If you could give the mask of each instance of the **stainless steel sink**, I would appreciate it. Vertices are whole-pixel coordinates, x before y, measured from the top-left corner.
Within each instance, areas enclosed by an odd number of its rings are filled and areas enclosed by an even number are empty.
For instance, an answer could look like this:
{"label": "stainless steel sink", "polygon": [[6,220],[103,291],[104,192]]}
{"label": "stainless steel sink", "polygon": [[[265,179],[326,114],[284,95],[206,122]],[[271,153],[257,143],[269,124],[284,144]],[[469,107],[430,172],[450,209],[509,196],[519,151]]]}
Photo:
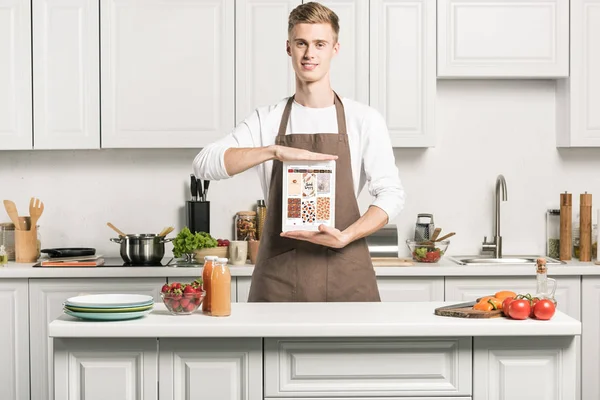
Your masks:
{"label": "stainless steel sink", "polygon": [[535,265],[537,258],[543,257],[548,265],[556,265],[565,264],[564,262],[552,258],[540,256],[505,256],[501,258],[496,258],[477,255],[479,256],[454,256],[448,257],[450,260],[460,265],[480,266],[487,265]]}

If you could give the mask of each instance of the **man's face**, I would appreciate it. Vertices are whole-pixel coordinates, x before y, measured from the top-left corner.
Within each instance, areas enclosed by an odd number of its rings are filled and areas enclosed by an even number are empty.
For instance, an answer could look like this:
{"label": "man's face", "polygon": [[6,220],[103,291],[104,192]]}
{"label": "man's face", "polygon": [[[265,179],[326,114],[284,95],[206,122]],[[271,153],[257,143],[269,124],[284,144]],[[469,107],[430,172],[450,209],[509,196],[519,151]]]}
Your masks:
{"label": "man's face", "polygon": [[339,52],[339,44],[334,38],[334,32],[330,24],[312,24],[302,23],[296,25],[292,30],[287,45],[287,53],[292,57],[292,64],[298,78],[303,82],[310,83],[318,81],[329,75],[330,61]]}

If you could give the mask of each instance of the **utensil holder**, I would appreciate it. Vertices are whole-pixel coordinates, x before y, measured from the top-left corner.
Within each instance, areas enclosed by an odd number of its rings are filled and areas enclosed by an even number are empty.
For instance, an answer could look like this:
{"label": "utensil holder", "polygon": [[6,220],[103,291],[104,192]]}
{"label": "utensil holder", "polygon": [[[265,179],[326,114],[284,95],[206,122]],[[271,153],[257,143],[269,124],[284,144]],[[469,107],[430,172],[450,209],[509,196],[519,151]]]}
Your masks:
{"label": "utensil holder", "polygon": [[38,258],[37,231],[34,227],[34,229],[25,231],[23,230],[15,230],[15,241],[16,263],[29,263],[36,262]]}
{"label": "utensil holder", "polygon": [[199,232],[203,232],[210,233],[210,202],[206,201],[186,201],[186,224],[189,229],[192,233]]}

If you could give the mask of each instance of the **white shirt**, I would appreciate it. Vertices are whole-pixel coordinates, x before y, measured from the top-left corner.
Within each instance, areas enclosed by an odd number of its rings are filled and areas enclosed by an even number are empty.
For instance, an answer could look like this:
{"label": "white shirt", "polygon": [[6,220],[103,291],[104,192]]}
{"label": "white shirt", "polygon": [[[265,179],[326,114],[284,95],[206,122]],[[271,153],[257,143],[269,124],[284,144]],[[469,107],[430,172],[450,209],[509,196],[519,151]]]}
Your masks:
{"label": "white shirt", "polygon": [[[405,193],[400,180],[387,127],[381,114],[373,108],[347,98],[343,98],[351,158],[351,165],[355,196],[357,197],[367,183],[370,194],[374,197],[372,204],[387,212],[390,223],[404,207]],[[218,180],[229,178],[225,167],[224,158],[225,151],[232,147],[258,147],[274,145],[284,109],[288,99],[286,98],[274,105],[259,107],[241,123],[227,136],[205,147],[195,158],[193,164],[195,174],[199,179]],[[335,105],[319,109],[305,107],[294,101],[287,127],[286,134],[319,133],[338,133]],[[255,167],[261,183],[265,199],[268,199],[272,167],[272,161],[268,161]]]}

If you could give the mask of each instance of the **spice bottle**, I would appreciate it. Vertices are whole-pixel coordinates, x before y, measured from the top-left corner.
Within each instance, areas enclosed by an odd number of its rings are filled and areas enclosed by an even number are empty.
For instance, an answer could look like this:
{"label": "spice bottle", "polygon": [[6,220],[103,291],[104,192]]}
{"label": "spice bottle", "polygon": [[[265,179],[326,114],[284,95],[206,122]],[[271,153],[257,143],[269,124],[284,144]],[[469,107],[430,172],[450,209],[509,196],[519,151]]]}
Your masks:
{"label": "spice bottle", "polygon": [[236,240],[257,240],[257,226],[256,211],[241,211],[236,214],[235,218],[236,236]]}
{"label": "spice bottle", "polygon": [[259,240],[261,239],[264,225],[266,217],[267,209],[264,200],[258,200],[257,205],[257,235],[256,239]]}
{"label": "spice bottle", "polygon": [[597,260],[598,237],[598,228],[597,224],[593,224],[592,227],[592,260]]}
{"label": "spice bottle", "polygon": [[587,193],[580,195],[580,258],[579,256],[580,261],[589,262],[592,258],[591,246],[592,242],[591,236],[592,230],[592,195]]}
{"label": "spice bottle", "polygon": [[0,245],[0,267],[1,267],[5,266],[8,262],[8,256],[4,245]]}
{"label": "spice bottle", "polygon": [[[556,280],[551,278],[547,278],[547,269],[546,260],[543,258],[538,258],[536,261],[536,290],[535,297],[542,299],[547,299],[551,300],[556,304],[554,297],[556,289]],[[549,283],[553,284],[552,285],[552,289],[547,288]]]}
{"label": "spice bottle", "polygon": [[560,218],[561,218],[559,209],[548,209],[546,216],[546,233],[547,247],[546,254],[548,257],[558,259],[560,256],[560,237],[561,229]]}
{"label": "spice bottle", "polygon": [[573,251],[572,248],[572,194],[566,192],[560,194],[560,254],[559,256],[560,260],[571,260]]}
{"label": "spice bottle", "polygon": [[211,316],[229,316],[231,313],[231,275],[227,264],[228,260],[227,258],[218,258],[213,267],[211,278]]}
{"label": "spice bottle", "polygon": [[203,284],[203,288],[205,292],[205,297],[202,303],[202,311],[207,314],[210,314],[211,310],[211,282],[212,272],[214,267],[214,263],[218,257],[216,256],[205,256],[204,261],[202,276]]}
{"label": "spice bottle", "polygon": [[573,221],[572,236],[572,254],[574,258],[579,259],[580,253],[580,234],[579,219],[579,215],[578,213],[576,217]]}

